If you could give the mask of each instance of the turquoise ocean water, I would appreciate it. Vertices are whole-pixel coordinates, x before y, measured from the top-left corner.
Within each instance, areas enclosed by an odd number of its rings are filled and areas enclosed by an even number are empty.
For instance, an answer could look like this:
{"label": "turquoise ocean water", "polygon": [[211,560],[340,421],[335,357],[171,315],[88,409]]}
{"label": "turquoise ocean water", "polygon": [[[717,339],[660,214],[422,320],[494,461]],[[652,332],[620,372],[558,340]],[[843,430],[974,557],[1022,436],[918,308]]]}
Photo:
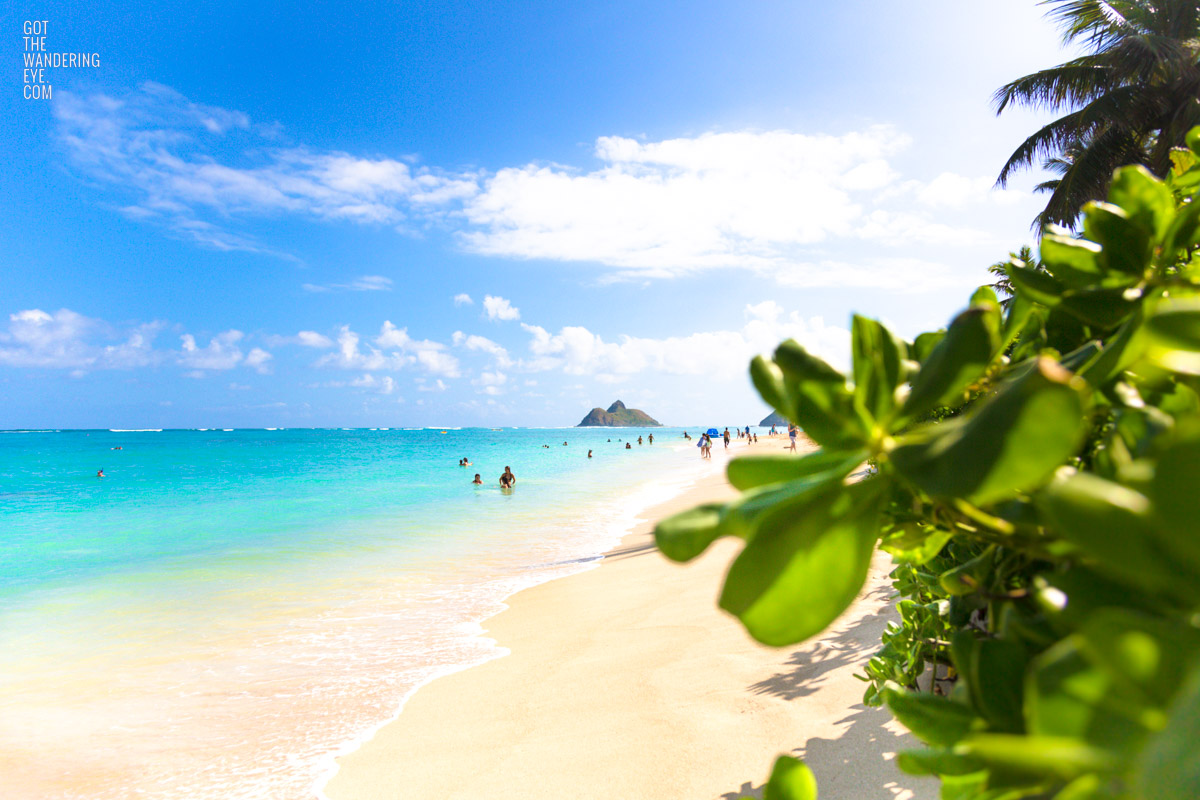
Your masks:
{"label": "turquoise ocean water", "polygon": [[[317,794],[337,755],[395,716],[407,695],[432,678],[504,653],[480,635],[480,621],[502,609],[502,600],[522,588],[588,568],[634,524],[638,514],[715,468],[681,440],[681,429],[443,429],[94,431],[0,432],[0,744],[0,794],[6,798],[307,798]],[[518,477],[515,492],[501,492],[497,478],[507,464]],[[653,432],[656,444],[635,444]],[[485,485],[469,483],[477,471]]]}

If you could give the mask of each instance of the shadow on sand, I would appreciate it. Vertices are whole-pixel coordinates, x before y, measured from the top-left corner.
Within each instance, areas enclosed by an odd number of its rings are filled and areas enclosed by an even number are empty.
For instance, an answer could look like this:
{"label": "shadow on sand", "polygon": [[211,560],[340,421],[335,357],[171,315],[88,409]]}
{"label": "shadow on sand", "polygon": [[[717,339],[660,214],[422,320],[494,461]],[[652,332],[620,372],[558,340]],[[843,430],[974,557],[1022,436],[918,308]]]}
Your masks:
{"label": "shadow on sand", "polygon": [[[841,732],[834,738],[814,737],[788,753],[805,761],[817,777],[821,800],[896,800],[901,797],[910,797],[914,800],[935,800],[939,793],[937,780],[904,775],[894,766],[891,754],[920,744],[907,735],[898,734],[883,726],[892,718],[887,709],[866,707],[860,703],[850,707],[849,715],[835,721]],[[886,582],[880,582],[858,599],[867,606],[859,618],[817,641],[808,643],[795,650],[788,659],[787,669],[750,687],[753,692],[792,701],[807,697],[818,691],[838,669],[864,663],[881,646],[880,638],[889,620],[895,619],[895,613],[888,602],[894,591]],[[762,781],[746,781],[738,788],[720,795],[720,800],[736,800],[743,797],[760,798],[774,758],[772,753],[763,753]]]}

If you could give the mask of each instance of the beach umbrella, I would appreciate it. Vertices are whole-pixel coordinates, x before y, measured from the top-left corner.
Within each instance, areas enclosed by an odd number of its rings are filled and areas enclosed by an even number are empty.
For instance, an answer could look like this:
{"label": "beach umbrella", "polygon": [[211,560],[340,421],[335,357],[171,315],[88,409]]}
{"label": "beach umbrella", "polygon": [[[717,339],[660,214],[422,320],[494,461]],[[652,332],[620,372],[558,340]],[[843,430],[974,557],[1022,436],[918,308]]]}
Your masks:
{"label": "beach umbrella", "polygon": [[707,435],[712,436],[719,436],[720,434],[717,428],[709,428],[706,432]]}

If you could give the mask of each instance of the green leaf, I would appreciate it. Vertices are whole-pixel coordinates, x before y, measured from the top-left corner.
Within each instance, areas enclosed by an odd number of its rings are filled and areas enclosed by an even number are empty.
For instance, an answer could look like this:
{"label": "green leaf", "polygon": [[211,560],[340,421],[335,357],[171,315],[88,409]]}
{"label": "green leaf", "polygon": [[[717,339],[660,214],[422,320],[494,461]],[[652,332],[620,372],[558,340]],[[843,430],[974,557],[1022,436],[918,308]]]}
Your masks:
{"label": "green leaf", "polygon": [[817,785],[815,777],[809,767],[801,760],[788,756],[780,756],[775,763],[770,777],[764,791],[764,800],[817,800]]}
{"label": "green leaf", "polygon": [[908,524],[885,537],[880,543],[880,548],[892,556],[894,561],[918,565],[923,564],[934,558],[953,537],[951,531],[913,522]]}
{"label": "green leaf", "polygon": [[795,340],[789,339],[779,345],[774,354],[774,360],[784,372],[793,380],[826,382],[845,386],[846,377],[820,358],[810,354]]}
{"label": "green leaf", "polygon": [[[1170,263],[1176,258],[1179,250],[1193,248],[1200,243],[1200,202],[1193,201],[1180,209],[1168,229],[1163,242],[1163,260]],[[1200,183],[1200,168],[1193,171],[1193,181]]]}
{"label": "green leaf", "polygon": [[845,377],[822,360],[808,353],[795,341],[787,340],[775,351],[775,362],[783,372],[787,393],[792,398],[794,419],[812,439],[822,446],[834,449],[853,447],[866,442],[868,436],[853,409],[852,395],[846,385]]}
{"label": "green leaf", "polygon": [[761,356],[756,356],[750,363],[750,373],[753,385],[763,399],[773,408],[790,421],[794,422],[796,418],[796,411],[794,399],[790,395],[787,389],[783,372],[777,364]]}
{"label": "green leaf", "polygon": [[1160,456],[1150,488],[1150,493],[1157,516],[1165,523],[1162,529],[1162,544],[1178,561],[1179,565],[1187,568],[1187,574],[1195,575],[1200,574],[1200,465],[1200,437],[1191,437],[1174,442]]}
{"label": "green leaf", "polygon": [[1094,564],[1099,571],[1150,591],[1163,590],[1179,595],[1197,597],[1191,586],[1195,576],[1179,572],[1173,558],[1163,547],[1156,532],[1149,499],[1140,493],[1121,485],[1087,473],[1076,473],[1059,477],[1038,494],[1037,504],[1058,534],[1078,547]]}
{"label": "green leaf", "polygon": [[1059,307],[1086,324],[1106,329],[1114,328],[1123,322],[1140,307],[1140,294],[1134,291],[1117,288],[1068,291],[1062,295]]}
{"label": "green leaf", "polygon": [[970,307],[981,306],[988,306],[999,309],[1000,304],[999,298],[991,286],[985,285],[977,288],[971,296],[968,304]]}
{"label": "green leaf", "polygon": [[804,512],[809,505],[822,496],[841,487],[845,473],[837,469],[814,473],[782,483],[773,483],[746,491],[736,500],[726,504],[721,513],[720,534],[740,537],[748,541],[756,536],[763,522]]}
{"label": "green leaf", "polygon": [[1024,724],[1023,716],[1024,676],[1029,657],[1024,647],[1015,642],[996,639],[979,639],[967,628],[953,635],[951,651],[954,662],[965,684],[974,709],[986,719],[993,730],[1015,733],[1023,730]]}
{"label": "green leaf", "polygon": [[884,689],[883,696],[888,707],[895,717],[918,738],[925,743],[938,746],[951,746],[968,734],[975,726],[982,725],[982,721],[968,706],[950,699],[930,694],[904,690],[892,684]]}
{"label": "green leaf", "polygon": [[1062,235],[1046,234],[1042,240],[1040,250],[1042,260],[1049,272],[1056,278],[1069,286],[1085,288],[1096,285],[1102,279],[1101,257],[1102,247],[1093,242]]}
{"label": "green leaf", "polygon": [[986,505],[1037,487],[1051,476],[1055,469],[1076,452],[1086,428],[1084,384],[1050,359],[1041,358],[1022,377],[1005,385],[998,393],[965,418],[927,427],[907,437],[890,454],[890,459],[903,476],[931,496],[963,498],[977,505]]}
{"label": "green leaf", "polygon": [[1150,264],[1152,249],[1152,234],[1136,223],[1124,209],[1108,203],[1091,202],[1084,206],[1083,228],[1085,237],[1103,246],[1100,261],[1108,269],[1140,278]]}
{"label": "green leaf", "polygon": [[995,307],[975,306],[961,313],[953,320],[945,335],[924,361],[902,409],[903,415],[916,415],[933,408],[949,404],[963,393],[964,389],[984,374],[999,348],[999,334],[996,324]]}
{"label": "green leaf", "polygon": [[1146,329],[1155,343],[1164,347],[1185,350],[1192,352],[1200,352],[1200,303],[1193,302],[1176,302],[1165,306],[1158,310],[1146,320]]}
{"label": "green leaf", "polygon": [[968,595],[978,591],[984,582],[984,578],[991,570],[994,548],[990,548],[982,554],[951,569],[944,571],[939,578],[939,583],[942,589],[950,596]]}
{"label": "green leaf", "polygon": [[1138,760],[1134,781],[1140,797],[1162,800],[1194,800],[1200,796],[1200,760],[1196,756],[1197,742],[1200,742],[1200,669],[1195,669],[1191,674],[1172,709],[1164,729],[1149,741]]}
{"label": "green leaf", "polygon": [[868,457],[864,450],[844,451],[823,449],[798,458],[794,455],[784,453],[741,456],[730,460],[727,467],[727,475],[730,483],[736,488],[743,491],[775,483],[784,482],[832,471],[845,476]]}
{"label": "green leaf", "polygon": [[1200,157],[1200,125],[1189,130],[1185,136],[1185,143],[1189,150]]}
{"label": "green leaf", "polygon": [[1141,356],[1145,350],[1146,340],[1140,310],[1122,325],[1121,329],[1105,343],[1099,356],[1091,360],[1078,371],[1079,375],[1094,387],[1102,388],[1119,375]]}
{"label": "green leaf", "polygon": [[1001,334],[1001,350],[1016,341],[1030,319],[1034,309],[1033,301],[1027,295],[1018,293],[1014,295],[1004,318],[1004,323]]}
{"label": "green leaf", "polygon": [[906,354],[902,350],[903,346],[889,330],[877,321],[854,315],[852,322],[852,361],[855,385],[854,393],[857,404],[874,420],[881,420],[888,416],[893,408],[895,392],[901,381],[902,371],[901,362]]}
{"label": "green leaf", "polygon": [[1124,210],[1129,220],[1144,232],[1149,239],[1157,240],[1162,238],[1175,215],[1175,201],[1170,191],[1163,182],[1156,178],[1142,165],[1120,167],[1115,173],[1109,189],[1108,201]]}
{"label": "green leaf", "polygon": [[1067,289],[1060,281],[1050,274],[1029,267],[1011,264],[1006,269],[1016,289],[1034,301],[1049,307],[1057,305],[1063,292]]}
{"label": "green leaf", "polygon": [[1038,736],[1026,736],[1007,734],[975,734],[957,746],[955,752],[977,759],[988,767],[998,768],[1033,777],[1051,777],[1061,780],[1069,780],[1086,773],[1110,771],[1116,763],[1110,752],[1088,746],[1076,739]]}
{"label": "green leaf", "polygon": [[900,770],[910,775],[937,775],[941,777],[945,786],[948,778],[979,773],[980,765],[977,761],[943,748],[935,749],[910,750],[897,753],[896,762]]}
{"label": "green leaf", "polygon": [[657,546],[666,557],[679,562],[686,562],[699,555],[716,539],[720,537],[719,526],[723,504],[707,504],[669,517],[656,525],[654,533]]}
{"label": "green leaf", "polygon": [[852,602],[864,583],[878,529],[877,517],[887,484],[876,477],[849,486],[831,485],[806,495],[804,504],[762,516],[755,533],[729,570],[720,599],[720,607],[738,616],[751,634],[762,643],[778,646],[799,642],[825,629]]}
{"label": "green leaf", "polygon": [[927,332],[918,335],[911,346],[910,351],[913,358],[920,363],[924,363],[937,345],[947,333],[943,330]]}

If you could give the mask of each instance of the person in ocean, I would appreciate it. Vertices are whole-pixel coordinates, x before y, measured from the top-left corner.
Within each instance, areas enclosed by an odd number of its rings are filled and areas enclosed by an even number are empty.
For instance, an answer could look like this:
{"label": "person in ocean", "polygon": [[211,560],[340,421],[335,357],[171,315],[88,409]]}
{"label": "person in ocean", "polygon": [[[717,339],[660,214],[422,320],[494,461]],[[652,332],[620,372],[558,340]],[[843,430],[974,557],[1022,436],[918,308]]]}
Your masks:
{"label": "person in ocean", "polygon": [[589,449],[588,451],[587,458],[591,459],[593,456],[592,454],[592,450]]}
{"label": "person in ocean", "polygon": [[474,477],[473,484],[478,485],[482,485],[481,475],[477,473]]}
{"label": "person in ocean", "polygon": [[505,466],[504,472],[500,477],[500,485],[504,488],[512,488],[516,482],[515,474],[511,470],[510,466]]}
{"label": "person in ocean", "polygon": [[631,449],[631,443],[626,443],[625,448],[626,449]]}
{"label": "person in ocean", "polygon": [[638,438],[638,444],[641,445],[643,444],[643,438],[644,437],[640,436]]}
{"label": "person in ocean", "polygon": [[97,475],[98,478],[102,478],[106,477],[103,469],[99,469]]}
{"label": "person in ocean", "polygon": [[654,439],[653,434],[649,434],[648,437],[648,441],[652,446]]}

